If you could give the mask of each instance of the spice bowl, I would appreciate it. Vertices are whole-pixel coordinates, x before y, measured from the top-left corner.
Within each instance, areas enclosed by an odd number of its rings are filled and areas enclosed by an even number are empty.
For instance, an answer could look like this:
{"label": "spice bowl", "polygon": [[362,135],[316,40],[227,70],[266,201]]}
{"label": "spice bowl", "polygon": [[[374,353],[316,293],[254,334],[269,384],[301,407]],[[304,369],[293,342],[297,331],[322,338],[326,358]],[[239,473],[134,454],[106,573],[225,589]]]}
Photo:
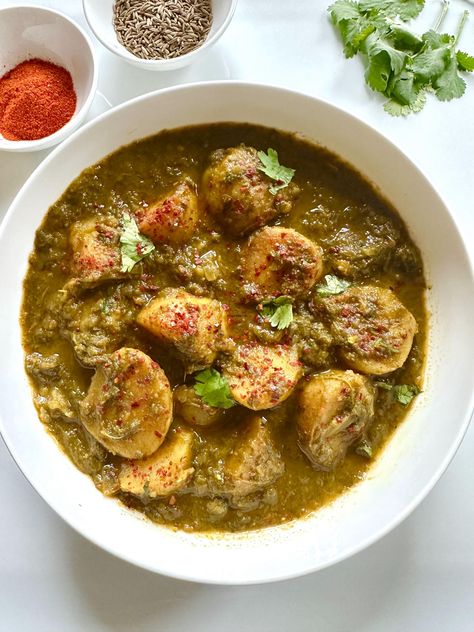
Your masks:
{"label": "spice bowl", "polygon": [[[209,31],[203,40],[196,48],[173,57],[154,59],[146,59],[132,53],[120,42],[114,27],[114,12],[115,0],[83,0],[84,12],[89,25],[96,36],[105,47],[113,53],[127,62],[139,68],[155,71],[175,70],[190,64],[201,56],[206,51],[220,38],[231,22],[238,0],[210,0],[212,19],[212,23]],[[145,18],[144,22],[135,18],[133,7],[138,5],[137,0],[121,0],[121,4],[124,8],[124,13],[131,15],[126,20],[127,25],[136,30],[141,38],[147,25],[147,20],[153,23],[149,40],[152,45],[165,34],[165,39],[169,41],[176,39],[173,33],[173,24],[177,21],[188,30],[186,37],[193,28],[193,21],[184,11],[178,16],[171,12],[180,12],[179,5],[189,5],[185,0],[180,0],[172,4],[177,8],[164,10],[163,16],[159,22],[152,18]],[[147,5],[151,6],[154,2],[148,1]]]}
{"label": "spice bowl", "polygon": [[76,96],[76,106],[72,117],[59,129],[50,135],[34,140],[9,140],[0,135],[0,150],[11,151],[37,151],[56,145],[64,139],[82,123],[94,98],[97,84],[97,67],[93,47],[90,39],[81,27],[60,12],[42,7],[21,5],[0,10],[0,78],[22,62],[34,59],[50,62],[67,70],[71,75]]}

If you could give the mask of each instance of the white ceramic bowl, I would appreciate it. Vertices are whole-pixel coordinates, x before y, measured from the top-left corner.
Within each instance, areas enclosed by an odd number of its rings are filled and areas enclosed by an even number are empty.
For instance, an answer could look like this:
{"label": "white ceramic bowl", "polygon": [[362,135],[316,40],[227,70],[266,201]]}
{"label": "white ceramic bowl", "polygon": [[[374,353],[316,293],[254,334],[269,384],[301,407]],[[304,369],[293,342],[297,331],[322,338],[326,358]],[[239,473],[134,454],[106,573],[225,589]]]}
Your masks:
{"label": "white ceramic bowl", "polygon": [[[18,194],[0,228],[0,268],[5,272],[0,311],[2,326],[0,330],[0,418],[3,437],[18,465],[43,498],[74,528],[101,547],[129,561],[156,572],[195,581],[222,583],[255,583],[297,576],[333,564],[374,542],[405,518],[431,489],[452,458],[466,430],[473,405],[474,356],[472,352],[474,301],[472,268],[461,237],[446,208],[432,186],[408,158],[380,134],[351,115],[327,103],[283,89],[230,82],[218,82],[180,87],[144,95],[108,112],[82,128],[45,159]],[[423,255],[428,282],[431,317],[426,385],[405,422],[401,425],[364,481],[329,505],[305,519],[285,525],[247,533],[212,536],[177,532],[155,525],[100,494],[87,476],[81,474],[60,450],[38,420],[23,367],[24,358],[18,321],[24,276],[36,229],[50,206],[82,170],[123,145],[166,128],[220,121],[251,122],[299,133],[331,149],[366,175],[399,210]]]}
{"label": "white ceramic bowl", "polygon": [[44,138],[30,141],[13,141],[4,139],[0,133],[0,150],[15,151],[35,151],[50,147],[60,142],[79,126],[85,117],[94,97],[97,84],[97,71],[93,47],[90,39],[80,26],[60,12],[42,7],[28,5],[0,9],[0,76],[4,74],[23,61],[34,58],[39,58],[64,67],[71,73],[77,97],[76,111],[70,121],[56,132]]}
{"label": "white ceramic bowl", "polygon": [[129,63],[142,69],[157,71],[175,70],[191,63],[197,59],[217,41],[228,27],[233,16],[237,5],[237,0],[211,0],[213,16],[213,22],[210,32],[202,45],[193,51],[175,58],[159,60],[147,60],[139,58],[128,51],[118,40],[113,25],[113,8],[115,0],[83,0],[84,13],[91,29],[104,46],[112,52]]}

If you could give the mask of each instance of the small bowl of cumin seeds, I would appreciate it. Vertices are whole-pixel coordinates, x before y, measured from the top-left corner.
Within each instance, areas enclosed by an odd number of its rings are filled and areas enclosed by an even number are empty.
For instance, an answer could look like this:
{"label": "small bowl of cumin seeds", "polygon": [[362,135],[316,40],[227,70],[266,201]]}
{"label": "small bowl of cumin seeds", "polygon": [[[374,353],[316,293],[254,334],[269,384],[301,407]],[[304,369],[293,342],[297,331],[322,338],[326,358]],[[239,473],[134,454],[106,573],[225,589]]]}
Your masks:
{"label": "small bowl of cumin seeds", "polygon": [[174,70],[189,64],[217,41],[228,27],[236,8],[237,0],[82,0],[86,18],[93,32],[106,48],[131,64],[148,70]]}

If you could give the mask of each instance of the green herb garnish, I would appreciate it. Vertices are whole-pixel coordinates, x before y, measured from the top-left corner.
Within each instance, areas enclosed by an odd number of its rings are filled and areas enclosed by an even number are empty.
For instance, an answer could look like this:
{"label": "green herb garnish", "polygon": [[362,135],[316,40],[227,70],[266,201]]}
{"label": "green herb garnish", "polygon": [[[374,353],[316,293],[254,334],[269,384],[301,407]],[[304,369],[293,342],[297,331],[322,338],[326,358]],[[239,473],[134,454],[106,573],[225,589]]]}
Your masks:
{"label": "green herb garnish", "polygon": [[386,382],[376,381],[374,385],[385,390],[392,391],[393,395],[398,402],[405,406],[407,406],[413,399],[416,396],[421,392],[419,388],[415,385],[404,384],[398,385],[392,385]]}
{"label": "green herb garnish", "polygon": [[325,283],[321,284],[316,287],[316,291],[320,296],[325,297],[332,295],[337,295],[342,293],[350,287],[351,283],[348,281],[341,279],[334,275],[324,275]]}
{"label": "green herb garnish", "polygon": [[278,154],[275,149],[269,148],[266,155],[263,151],[258,151],[258,157],[262,165],[257,168],[264,173],[270,178],[277,183],[272,185],[269,188],[270,192],[274,195],[280,190],[288,186],[292,179],[295,173],[294,169],[280,165],[278,158]]}
{"label": "green herb garnish", "polygon": [[474,57],[455,49],[468,17],[467,10],[463,13],[455,36],[438,33],[448,10],[448,2],[445,0],[434,29],[428,31],[420,36],[410,31],[403,23],[417,16],[423,8],[425,0],[362,0],[358,2],[347,0],[338,0],[328,8],[333,23],[341,35],[346,57],[351,57],[361,52],[366,62],[365,80],[372,90],[382,93],[389,99],[384,106],[388,113],[395,116],[406,115],[424,108],[427,93],[433,92],[439,100],[446,101],[463,96],[466,88],[465,80],[460,76],[459,71],[474,72]]}
{"label": "green herb garnish", "polygon": [[393,391],[394,395],[398,402],[405,406],[409,404],[413,399],[417,395],[421,392],[416,385],[409,385],[403,384],[401,385],[397,385],[393,387]]}
{"label": "green herb garnish", "polygon": [[367,439],[362,439],[358,444],[355,449],[356,454],[357,454],[366,458],[371,459],[373,455],[373,451],[372,446]]}
{"label": "green herb garnish", "polygon": [[208,405],[217,408],[229,409],[236,403],[232,398],[229,386],[225,377],[220,374],[217,370],[211,368],[202,371],[195,375],[195,381],[194,390],[203,400]]}
{"label": "green herb garnish", "polygon": [[134,218],[127,213],[122,216],[122,232],[120,236],[122,272],[130,272],[136,264],[153,251],[155,247],[151,240],[140,233]]}
{"label": "green herb garnish", "polygon": [[280,296],[280,297],[262,302],[261,313],[264,317],[268,319],[272,327],[274,327],[280,330],[287,328],[293,320],[293,310],[291,297],[285,296]]}

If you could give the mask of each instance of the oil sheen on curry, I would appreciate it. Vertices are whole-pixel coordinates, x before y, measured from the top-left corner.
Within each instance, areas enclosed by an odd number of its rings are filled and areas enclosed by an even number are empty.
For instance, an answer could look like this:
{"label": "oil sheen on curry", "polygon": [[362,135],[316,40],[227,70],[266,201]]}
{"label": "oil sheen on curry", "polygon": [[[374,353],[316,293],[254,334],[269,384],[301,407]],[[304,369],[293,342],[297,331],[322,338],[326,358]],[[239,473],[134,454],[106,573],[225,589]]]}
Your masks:
{"label": "oil sheen on curry", "polygon": [[24,286],[22,322],[27,369],[40,419],[75,465],[92,479],[98,490],[164,525],[195,531],[237,531],[279,524],[309,514],[361,480],[395,428],[401,423],[422,384],[426,328],[425,283],[420,255],[398,215],[362,177],[334,155],[295,136],[262,127],[228,123],[166,131],[122,148],[81,174],[50,209],[37,233]]}

